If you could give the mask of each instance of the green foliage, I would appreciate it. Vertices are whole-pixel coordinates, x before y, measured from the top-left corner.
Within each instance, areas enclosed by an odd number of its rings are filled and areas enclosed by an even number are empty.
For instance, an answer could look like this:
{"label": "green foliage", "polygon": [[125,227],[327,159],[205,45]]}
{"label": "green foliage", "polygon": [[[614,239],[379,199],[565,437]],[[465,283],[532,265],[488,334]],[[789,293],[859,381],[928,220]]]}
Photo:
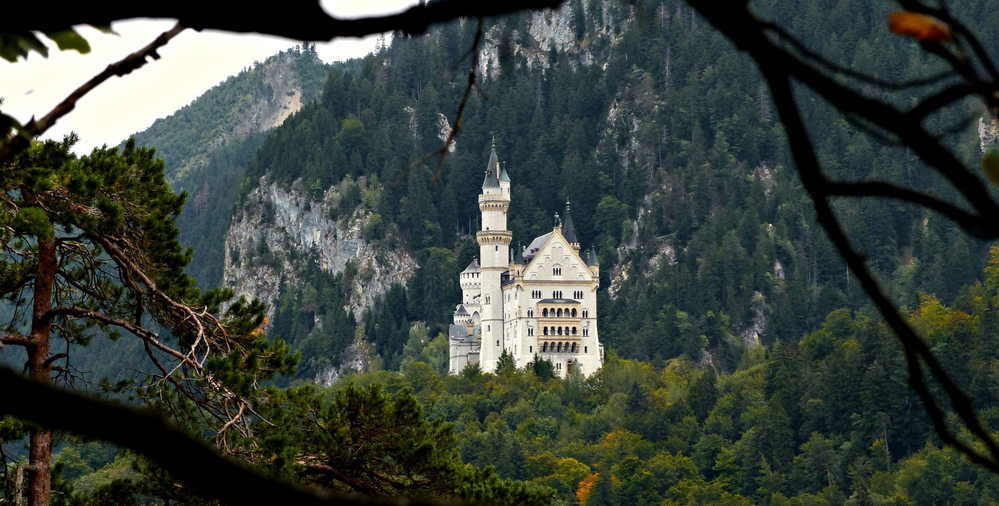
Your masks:
{"label": "green foliage", "polygon": [[499,504],[546,504],[552,493],[546,488],[502,479],[489,469],[478,469],[462,464],[458,457],[451,425],[441,420],[428,421],[423,418],[423,410],[411,390],[405,389],[390,394],[377,385],[362,387],[348,384],[334,392],[331,402],[325,401],[322,393],[308,386],[275,393],[266,416],[272,423],[259,423],[260,439],[264,443],[255,456],[277,475],[294,476],[310,484],[347,492],[381,495],[483,501]]}

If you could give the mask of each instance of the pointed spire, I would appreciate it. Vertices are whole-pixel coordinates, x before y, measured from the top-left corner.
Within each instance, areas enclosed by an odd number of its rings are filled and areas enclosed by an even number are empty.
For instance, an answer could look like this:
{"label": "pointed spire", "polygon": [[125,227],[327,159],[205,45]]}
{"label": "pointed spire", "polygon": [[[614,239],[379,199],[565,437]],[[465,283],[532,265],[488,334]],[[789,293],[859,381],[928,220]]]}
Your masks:
{"label": "pointed spire", "polygon": [[500,165],[499,165],[495,147],[495,138],[493,138],[489,160],[486,169],[482,188],[495,188],[499,186],[499,179]]}
{"label": "pointed spire", "polygon": [[599,264],[598,257],[597,257],[595,249],[589,249],[587,257],[587,264],[591,266],[598,266]]}
{"label": "pointed spire", "polygon": [[578,239],[572,218],[570,212],[570,203],[567,199],[565,210],[565,220],[563,226],[563,235],[570,244],[578,244]]}

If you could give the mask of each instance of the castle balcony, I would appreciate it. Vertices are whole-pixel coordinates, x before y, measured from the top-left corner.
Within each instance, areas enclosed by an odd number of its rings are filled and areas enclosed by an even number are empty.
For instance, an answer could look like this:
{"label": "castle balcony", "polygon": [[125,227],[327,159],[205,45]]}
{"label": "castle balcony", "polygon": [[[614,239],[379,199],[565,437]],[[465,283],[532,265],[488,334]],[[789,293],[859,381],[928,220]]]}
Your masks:
{"label": "castle balcony", "polygon": [[542,321],[556,323],[563,322],[573,322],[578,323],[581,316],[580,303],[572,299],[553,298],[549,299],[543,299],[538,301],[536,310],[539,318],[539,325]]}
{"label": "castle balcony", "polygon": [[498,245],[509,245],[512,241],[512,232],[504,230],[487,230],[477,232],[476,237],[479,245],[493,244]]}

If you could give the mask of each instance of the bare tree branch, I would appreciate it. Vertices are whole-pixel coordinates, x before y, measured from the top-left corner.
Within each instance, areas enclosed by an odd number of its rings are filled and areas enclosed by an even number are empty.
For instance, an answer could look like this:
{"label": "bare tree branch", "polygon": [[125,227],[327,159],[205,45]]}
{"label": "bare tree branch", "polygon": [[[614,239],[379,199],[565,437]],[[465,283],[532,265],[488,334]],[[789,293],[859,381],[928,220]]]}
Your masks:
{"label": "bare tree branch", "polygon": [[[60,118],[72,111],[79,100],[84,96],[107,80],[114,76],[123,76],[145,65],[148,57],[159,59],[157,51],[185,28],[179,24],[170,30],[163,33],[145,47],[110,65],[103,71],[78,88],[46,115],[39,119],[33,119],[25,124],[15,136],[0,144],[0,161],[22,150],[27,146],[31,139],[45,132]],[[48,13],[50,9],[30,9],[37,12]]]}
{"label": "bare tree branch", "polygon": [[[768,84],[788,137],[788,141],[803,185],[813,200],[818,220],[834,245],[901,343],[910,375],[910,385],[921,399],[938,434],[944,442],[955,447],[973,462],[999,474],[999,446],[977,417],[971,400],[957,385],[938,361],[927,345],[907,323],[895,305],[883,292],[864,262],[863,258],[853,247],[828,202],[835,195],[892,197],[917,203],[948,216],[970,233],[983,237],[997,237],[999,218],[999,207],[974,175],[917,122],[907,121],[905,114],[882,102],[864,97],[768,41],[764,32],[773,26],[756,19],[744,3],[730,2],[724,10],[705,0],[689,0],[692,6],[756,61]],[[879,182],[837,183],[828,180],[824,174],[798,109],[791,83],[792,78],[801,81],[845,114],[854,114],[896,135],[963,193],[980,214],[976,216],[927,195]],[[983,454],[959,438],[947,424],[946,414],[932,394],[923,373],[924,365],[943,390],[964,427],[983,443],[988,453]],[[942,96],[931,96],[929,106],[915,108],[921,118],[953,101],[946,93]],[[984,89],[978,80],[965,69],[955,68],[965,63],[943,54],[954,67],[954,71],[969,81],[978,95]],[[935,53],[953,54],[925,42],[923,47]]]}
{"label": "bare tree branch", "polygon": [[[130,448],[154,461],[199,494],[233,504],[364,505],[404,505],[441,504],[402,498],[380,499],[339,495],[330,492],[307,488],[276,480],[234,461],[222,457],[208,446],[170,425],[157,413],[136,410],[56,388],[23,377],[0,366],[0,387],[4,392],[4,400],[0,405],[0,415],[10,415],[51,428],[94,437]],[[88,413],[88,416],[66,417],[67,413]]]}
{"label": "bare tree branch", "polygon": [[191,0],[181,0],[167,3],[143,2],[132,2],[120,4],[66,4],[57,9],[20,9],[7,11],[0,21],[0,32],[16,33],[34,30],[50,32],[68,28],[76,24],[89,24],[95,26],[108,26],[112,21],[133,18],[166,18],[177,19],[179,24],[196,29],[214,29],[246,33],[259,33],[280,36],[302,41],[325,41],[340,37],[361,37],[374,34],[397,31],[412,35],[422,33],[431,25],[465,17],[491,17],[524,10],[553,9],[559,7],[563,0],[509,0],[501,2],[474,2],[466,0],[443,0],[417,5],[397,14],[351,19],[342,19],[331,16],[323,10],[318,0],[292,0],[283,2],[280,9],[271,9],[264,15],[251,9],[206,9],[204,3]]}

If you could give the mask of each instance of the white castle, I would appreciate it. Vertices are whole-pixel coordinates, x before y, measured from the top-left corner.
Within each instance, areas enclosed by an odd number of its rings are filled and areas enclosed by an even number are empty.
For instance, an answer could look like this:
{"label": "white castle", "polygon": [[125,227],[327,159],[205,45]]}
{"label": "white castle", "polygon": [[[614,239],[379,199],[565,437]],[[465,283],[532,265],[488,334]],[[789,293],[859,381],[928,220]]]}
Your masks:
{"label": "white castle", "polygon": [[580,255],[580,248],[567,203],[563,223],[556,213],[555,228],[550,232],[534,239],[526,249],[510,257],[512,234],[507,228],[507,215],[511,199],[510,180],[506,170],[501,167],[493,144],[478,201],[482,215],[481,230],[476,233],[481,255],[459,274],[463,300],[457,305],[450,328],[450,351],[449,372],[456,375],[469,363],[478,362],[483,372],[493,372],[504,350],[511,355],[518,368],[523,368],[536,357],[553,362],[557,376],[563,377],[572,370],[578,370],[584,375],[590,375],[601,367],[603,356],[597,329],[597,291],[599,287],[599,267],[592,250],[585,262]]}

